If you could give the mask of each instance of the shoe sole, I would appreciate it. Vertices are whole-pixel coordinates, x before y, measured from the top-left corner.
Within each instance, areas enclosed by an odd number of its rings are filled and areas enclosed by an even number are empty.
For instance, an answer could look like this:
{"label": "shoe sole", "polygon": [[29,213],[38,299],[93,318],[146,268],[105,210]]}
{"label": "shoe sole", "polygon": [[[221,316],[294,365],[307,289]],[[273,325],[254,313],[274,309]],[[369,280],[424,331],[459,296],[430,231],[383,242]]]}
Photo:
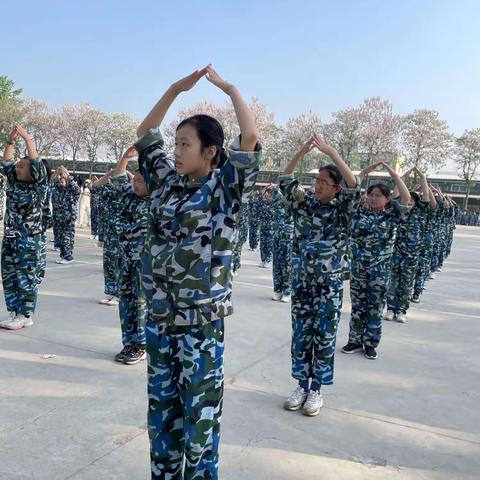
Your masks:
{"label": "shoe sole", "polygon": [[370,360],[376,360],[378,357],[378,355],[374,357],[372,356],[368,356],[367,354],[363,355],[366,356],[364,357]]}
{"label": "shoe sole", "polygon": [[320,412],[322,407],[320,407],[317,411],[313,412],[307,412],[303,410],[302,409],[302,414],[309,417],[317,416]]}
{"label": "shoe sole", "polygon": [[302,407],[303,409],[303,405],[304,404],[300,405],[294,407],[290,407],[284,404],[284,409],[288,411],[297,411],[301,409]]}
{"label": "shoe sole", "polygon": [[340,350],[343,352],[341,353],[349,354],[353,354],[363,350],[363,347],[358,347],[357,349],[349,351],[345,351],[344,349]]}
{"label": "shoe sole", "polygon": [[127,361],[129,360],[124,360],[123,364],[124,363],[126,365],[134,365],[141,362],[142,361],[146,359],[146,356],[139,359],[133,360]]}
{"label": "shoe sole", "polygon": [[7,325],[5,328],[9,330],[15,331],[24,328],[23,324],[22,326],[13,326]]}

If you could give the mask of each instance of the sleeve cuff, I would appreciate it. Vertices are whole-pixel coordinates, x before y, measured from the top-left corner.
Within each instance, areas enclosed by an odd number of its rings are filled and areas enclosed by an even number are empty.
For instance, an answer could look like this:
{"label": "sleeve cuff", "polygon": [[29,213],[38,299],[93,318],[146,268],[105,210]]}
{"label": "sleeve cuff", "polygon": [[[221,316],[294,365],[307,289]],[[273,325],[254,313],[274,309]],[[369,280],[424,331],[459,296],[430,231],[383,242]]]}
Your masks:
{"label": "sleeve cuff", "polygon": [[[353,195],[357,193],[360,189],[360,180],[358,176],[355,176],[356,183],[355,187],[351,188],[347,186],[344,184],[346,186],[342,186],[342,188],[341,193],[345,195]],[[344,181],[341,182],[344,183]]]}
{"label": "sleeve cuff", "polygon": [[240,137],[238,135],[232,143],[229,148],[229,161],[236,167],[240,169],[252,168],[260,164],[263,157],[262,147],[260,143],[257,143],[253,151],[244,151],[240,150]]}
{"label": "sleeve cuff", "polygon": [[163,149],[164,141],[159,129],[151,129],[141,137],[135,144],[136,149],[139,154],[147,148],[158,143]]}

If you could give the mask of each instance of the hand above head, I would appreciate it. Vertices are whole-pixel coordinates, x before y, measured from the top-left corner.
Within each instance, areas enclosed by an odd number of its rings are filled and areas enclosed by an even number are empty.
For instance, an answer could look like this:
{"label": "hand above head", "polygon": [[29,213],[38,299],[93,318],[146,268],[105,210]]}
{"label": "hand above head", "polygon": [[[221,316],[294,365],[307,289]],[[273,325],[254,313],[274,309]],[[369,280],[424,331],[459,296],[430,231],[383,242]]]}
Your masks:
{"label": "hand above head", "polygon": [[315,139],[313,135],[302,145],[302,146],[299,151],[300,154],[304,156],[305,155],[311,152],[316,146]]}
{"label": "hand above head", "polygon": [[197,83],[201,78],[207,74],[207,67],[199,70],[195,70],[194,72],[172,84],[172,88],[178,93],[188,91],[192,89]]}
{"label": "hand above head", "polygon": [[123,157],[126,158],[130,159],[135,157],[138,156],[138,153],[134,145],[132,145],[124,152]]}
{"label": "hand above head", "polygon": [[362,177],[366,177],[372,172],[378,168],[384,162],[377,162],[370,165],[369,165],[360,172],[360,176]]}
{"label": "hand above head", "polygon": [[320,136],[319,134],[315,133],[312,138],[313,140],[314,146],[323,153],[327,155],[332,151],[332,147],[325,142]]}
{"label": "hand above head", "polygon": [[424,177],[425,175],[425,173],[420,170],[416,165],[414,168],[413,166],[414,171],[421,177]]}
{"label": "hand above head", "polygon": [[20,135],[17,130],[16,125],[12,130],[9,135],[9,141],[12,142],[17,142],[20,137]]}
{"label": "hand above head", "polygon": [[19,136],[26,140],[30,139],[30,136],[28,132],[24,127],[17,123],[15,126],[15,129]]}
{"label": "hand above head", "polygon": [[398,174],[389,164],[385,162],[381,162],[381,164],[387,171],[390,175],[391,176],[398,176]]}
{"label": "hand above head", "polygon": [[206,77],[209,82],[216,86],[227,94],[229,94],[232,88],[232,84],[222,79],[210,63],[206,68]]}

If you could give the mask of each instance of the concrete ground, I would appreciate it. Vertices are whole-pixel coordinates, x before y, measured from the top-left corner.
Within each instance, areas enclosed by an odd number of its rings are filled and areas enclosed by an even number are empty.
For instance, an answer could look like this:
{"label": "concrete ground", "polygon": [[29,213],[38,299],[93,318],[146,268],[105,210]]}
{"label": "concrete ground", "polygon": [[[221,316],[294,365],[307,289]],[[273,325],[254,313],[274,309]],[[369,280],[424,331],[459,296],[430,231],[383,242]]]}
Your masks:
{"label": "concrete ground", "polygon": [[[243,266],[234,286],[236,313],[226,321],[226,384],[221,447],[221,478],[234,480],[291,479],[393,479],[480,479],[480,228],[460,227],[456,230],[453,252],[442,273],[430,282],[420,304],[412,307],[407,324],[386,323],[377,361],[369,361],[359,354],[346,356],[338,351],[347,339],[350,304],[347,290],[338,338],[335,385],[324,388],[325,406],[319,416],[311,418],[283,410],[282,402],[295,386],[289,374],[290,306],[271,301],[271,270],[258,269],[258,253],[244,252]],[[146,431],[146,362],[131,367],[112,362],[112,358],[121,348],[117,309],[96,303],[103,293],[101,252],[82,230],[77,237],[75,265],[55,265],[56,253],[49,252],[47,274],[40,291],[35,326],[16,332],[0,331],[0,480],[128,480],[149,478],[148,437]],[[2,303],[0,317],[7,315]],[[50,353],[55,358],[41,358]]]}

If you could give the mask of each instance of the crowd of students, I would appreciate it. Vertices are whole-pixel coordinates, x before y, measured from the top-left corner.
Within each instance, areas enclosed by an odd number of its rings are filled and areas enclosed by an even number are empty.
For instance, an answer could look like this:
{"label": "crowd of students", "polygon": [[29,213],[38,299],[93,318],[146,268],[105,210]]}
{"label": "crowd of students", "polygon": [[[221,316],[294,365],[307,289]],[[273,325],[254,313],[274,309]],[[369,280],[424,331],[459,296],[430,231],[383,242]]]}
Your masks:
{"label": "crowd of students", "polygon": [[[218,452],[223,399],[224,319],[233,313],[232,281],[241,266],[242,246],[248,241],[251,251],[260,246],[261,268],[267,268],[273,260],[273,300],[291,304],[292,338],[291,346],[292,374],[298,385],[283,405],[288,410],[301,410],[307,416],[317,416],[323,404],[322,386],[333,384],[336,337],[342,307],[344,284],[349,280],[352,305],[349,337],[342,353],[363,352],[367,359],[376,359],[384,320],[405,322],[411,301],[418,302],[427,280],[440,270],[450,252],[456,213],[456,204],[439,190],[430,186],[424,173],[415,168],[401,175],[382,162],[368,166],[356,177],[335,149],[314,133],[287,165],[277,184],[255,191],[255,184],[263,156],[253,115],[234,85],[223,80],[210,65],[172,84],[138,127],[138,141],[126,151],[116,168],[82,189],[64,167],[51,174],[48,163],[39,159],[29,133],[17,124],[10,133],[2,167],[8,183],[1,263],[5,299],[9,316],[0,322],[0,326],[11,331],[33,325],[38,285],[44,277],[48,227],[53,227],[55,246],[61,252],[57,263],[72,264],[79,197],[88,190],[92,234],[103,249],[104,305],[118,306],[123,347],[114,360],[130,365],[148,359],[148,415],[152,478],[218,479]],[[190,90],[204,77],[232,100],[241,135],[225,150],[222,125],[208,114],[185,118],[177,127],[173,157],[166,152],[159,128],[172,103],[181,93]],[[332,163],[321,168],[312,190],[301,186],[294,173],[304,156],[315,149],[330,157]],[[393,193],[385,183],[361,188],[369,174],[376,169],[386,169],[396,186]],[[14,144],[22,137],[28,154],[14,160]],[[414,173],[420,183],[410,192],[405,180]],[[127,167],[137,157],[139,163],[131,174]]]}

